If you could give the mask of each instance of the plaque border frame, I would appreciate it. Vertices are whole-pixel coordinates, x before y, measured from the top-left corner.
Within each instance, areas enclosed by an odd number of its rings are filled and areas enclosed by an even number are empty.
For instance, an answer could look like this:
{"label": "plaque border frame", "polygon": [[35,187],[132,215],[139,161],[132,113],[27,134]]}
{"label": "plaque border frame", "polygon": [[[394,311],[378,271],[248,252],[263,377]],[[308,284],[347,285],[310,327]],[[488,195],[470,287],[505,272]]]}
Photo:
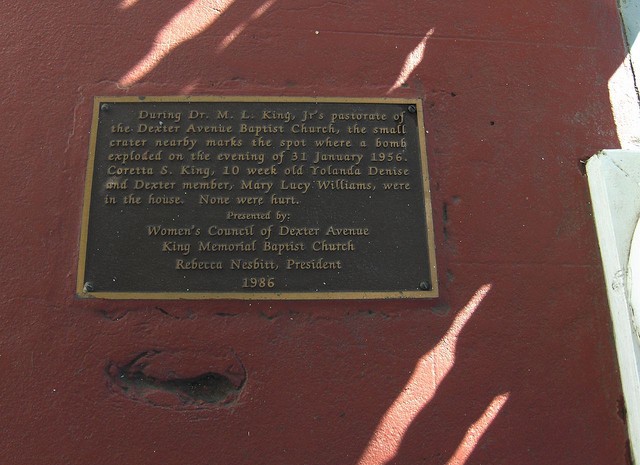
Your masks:
{"label": "plaque border frame", "polygon": [[[435,298],[439,296],[432,208],[427,158],[423,108],[421,99],[399,98],[302,97],[230,96],[95,96],[90,136],[89,155],[86,172],[83,202],[76,287],[76,296],[83,298],[93,298],[117,300],[363,300],[386,299],[412,299]],[[85,289],[85,279],[89,218],[94,171],[98,123],[100,108],[103,103],[143,103],[146,102],[252,102],[337,103],[394,104],[415,105],[418,119],[418,138],[420,153],[426,222],[426,235],[430,268],[431,289],[410,291],[352,291],[264,292],[260,291],[248,292],[143,292],[93,292]]]}

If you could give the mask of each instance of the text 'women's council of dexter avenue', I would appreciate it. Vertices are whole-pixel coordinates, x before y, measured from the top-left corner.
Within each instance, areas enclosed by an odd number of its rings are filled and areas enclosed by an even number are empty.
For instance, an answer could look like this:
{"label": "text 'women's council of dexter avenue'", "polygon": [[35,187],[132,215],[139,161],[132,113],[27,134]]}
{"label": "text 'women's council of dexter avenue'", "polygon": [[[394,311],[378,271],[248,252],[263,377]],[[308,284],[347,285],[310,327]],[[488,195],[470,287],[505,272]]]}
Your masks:
{"label": "text 'women's council of dexter avenue'", "polygon": [[328,298],[354,293],[396,296],[428,296],[434,292],[434,255],[423,125],[419,101],[266,99],[96,98],[78,282],[79,293],[107,297],[120,293],[150,297],[160,294],[227,296],[267,295],[277,298],[325,293]]}

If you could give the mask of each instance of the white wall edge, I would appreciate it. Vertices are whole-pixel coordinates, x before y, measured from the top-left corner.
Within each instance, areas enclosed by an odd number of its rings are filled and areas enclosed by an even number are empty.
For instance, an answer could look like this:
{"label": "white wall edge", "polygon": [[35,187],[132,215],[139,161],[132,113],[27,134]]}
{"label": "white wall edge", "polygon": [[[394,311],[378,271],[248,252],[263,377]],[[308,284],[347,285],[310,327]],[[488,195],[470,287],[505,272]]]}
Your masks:
{"label": "white wall edge", "polygon": [[607,150],[594,156],[587,162],[587,173],[606,284],[622,385],[627,411],[627,422],[632,456],[637,464],[640,459],[640,341],[633,329],[630,307],[627,295],[627,267],[632,238],[640,215],[640,153],[623,150]]}

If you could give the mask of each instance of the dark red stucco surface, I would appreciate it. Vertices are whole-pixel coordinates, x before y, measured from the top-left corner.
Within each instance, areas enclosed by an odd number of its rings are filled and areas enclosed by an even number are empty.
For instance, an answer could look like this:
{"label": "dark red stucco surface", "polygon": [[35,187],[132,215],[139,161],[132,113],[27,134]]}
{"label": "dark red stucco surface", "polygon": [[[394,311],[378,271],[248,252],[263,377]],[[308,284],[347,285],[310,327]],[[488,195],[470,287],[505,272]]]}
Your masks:
{"label": "dark red stucco surface", "polygon": [[[226,2],[137,0],[127,8],[111,0],[98,2],[2,2],[1,82],[0,323],[0,464],[250,465],[357,465],[387,411],[406,387],[420,360],[434,350],[426,385],[432,395],[414,418],[404,423],[391,464],[446,464],[455,454],[467,432],[498,395],[506,400],[464,459],[450,463],[527,465],[623,465],[628,463],[622,401],[603,280],[586,182],[579,163],[603,148],[618,147],[606,84],[624,56],[614,0],[523,1],[363,1],[275,0],[266,5],[255,1]],[[408,97],[424,100],[441,298],[422,301],[344,301],[286,302],[80,300],[74,296],[92,104],[95,95],[230,95]],[[206,11],[215,18],[171,51],[150,71],[131,83],[125,78],[151,49],[161,30],[185,10]],[[229,380],[215,402],[194,399],[171,384],[135,385],[140,373],[157,380],[193,379],[205,373],[219,373]],[[487,292],[452,344],[438,344],[469,300],[482,288]],[[398,88],[389,93],[410,54],[430,32],[421,62]]]}

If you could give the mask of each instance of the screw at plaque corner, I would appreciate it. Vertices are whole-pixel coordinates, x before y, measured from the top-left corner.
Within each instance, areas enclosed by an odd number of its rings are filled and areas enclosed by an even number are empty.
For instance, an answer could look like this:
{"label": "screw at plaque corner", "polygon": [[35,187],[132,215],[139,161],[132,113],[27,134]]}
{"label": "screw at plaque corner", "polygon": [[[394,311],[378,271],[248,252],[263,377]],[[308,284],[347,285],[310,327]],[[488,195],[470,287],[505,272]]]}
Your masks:
{"label": "screw at plaque corner", "polygon": [[103,103],[100,108],[101,108],[102,111],[108,111],[109,109],[109,105],[105,103]]}
{"label": "screw at plaque corner", "polygon": [[411,113],[415,113],[416,111],[416,106],[412,105],[411,104],[408,108],[408,111]]}
{"label": "screw at plaque corner", "polygon": [[422,281],[419,286],[421,290],[423,290],[427,291],[431,290],[431,284],[425,281]]}
{"label": "screw at plaque corner", "polygon": [[85,282],[83,290],[85,293],[92,292],[94,289],[93,283],[89,282]]}

